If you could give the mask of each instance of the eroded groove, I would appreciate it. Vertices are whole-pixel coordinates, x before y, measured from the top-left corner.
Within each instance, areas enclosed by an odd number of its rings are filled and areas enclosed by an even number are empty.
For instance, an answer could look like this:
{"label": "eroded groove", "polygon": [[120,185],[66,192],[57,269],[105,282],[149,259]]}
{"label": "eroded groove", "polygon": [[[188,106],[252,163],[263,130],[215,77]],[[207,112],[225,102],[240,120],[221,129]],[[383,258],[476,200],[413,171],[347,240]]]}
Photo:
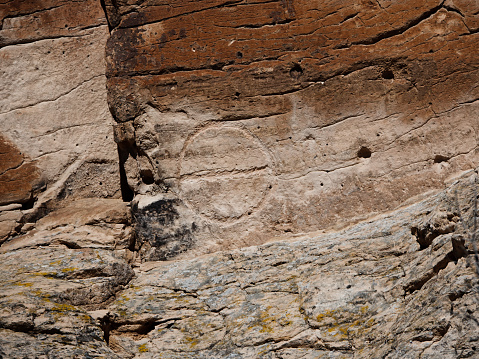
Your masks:
{"label": "eroded groove", "polygon": [[444,8],[444,0],[441,4],[424,13],[420,16],[415,19],[411,20],[401,27],[384,32],[377,35],[371,38],[345,44],[339,45],[334,48],[341,49],[348,48],[355,45],[372,45],[389,38],[400,35],[414,27],[418,25],[422,22],[428,19],[437,13],[440,9]]}
{"label": "eroded groove", "polygon": [[[176,15],[168,17],[165,17],[159,20],[144,22],[140,24],[124,25],[120,25],[119,28],[122,29],[128,29],[157,23],[173,19],[198,13],[209,10],[218,9],[226,7],[230,7],[238,4],[242,2],[244,0],[228,0],[223,4],[192,11],[183,13]],[[277,0],[276,0],[272,2],[277,2]]]}
{"label": "eroded groove", "polygon": [[[0,49],[8,47],[21,45],[30,44],[45,40],[53,40],[65,38],[69,38],[84,37],[90,34],[76,34],[68,35],[64,35],[50,36],[45,36],[37,38],[28,38],[18,39],[15,43],[6,42],[4,43],[0,42]],[[97,24],[99,25],[94,25],[82,27],[77,30],[83,31],[96,28],[98,27],[105,26],[105,24]]]}
{"label": "eroded groove", "polygon": [[[0,112],[0,115],[3,115],[11,113],[16,111],[34,107],[40,104],[46,103],[50,103],[55,102],[64,97],[67,96],[84,85],[85,84],[97,78],[105,76],[103,74],[99,74],[99,75],[92,76],[92,77],[81,82],[77,85],[75,86],[71,89],[63,93],[52,99],[48,99],[42,100],[32,104],[20,107],[14,108],[4,112]],[[76,125],[79,126],[83,126],[81,125]]]}

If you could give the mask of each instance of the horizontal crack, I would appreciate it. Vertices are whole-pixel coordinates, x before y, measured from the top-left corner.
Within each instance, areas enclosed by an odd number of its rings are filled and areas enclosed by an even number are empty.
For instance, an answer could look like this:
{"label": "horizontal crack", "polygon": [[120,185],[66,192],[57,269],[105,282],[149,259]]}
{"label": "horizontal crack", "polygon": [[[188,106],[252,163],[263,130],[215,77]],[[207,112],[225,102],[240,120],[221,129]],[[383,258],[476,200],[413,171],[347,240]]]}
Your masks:
{"label": "horizontal crack", "polygon": [[[64,35],[46,36],[35,38],[29,38],[17,39],[17,41],[10,43],[7,42],[2,44],[0,41],[0,49],[15,46],[29,44],[41,41],[48,40],[52,40],[66,38],[78,38],[87,36],[90,34],[73,34],[71,35]],[[93,25],[79,28],[79,31],[83,31],[99,27],[108,26],[105,24],[100,24],[96,25]]]}
{"label": "horizontal crack", "polygon": [[377,35],[368,39],[358,41],[340,45],[337,46],[336,49],[341,49],[350,47],[354,45],[372,45],[384,40],[401,34],[416,26],[434,15],[441,9],[443,8],[444,1],[442,1],[441,4],[425,12],[415,19],[409,21],[401,27],[384,32]]}
{"label": "horizontal crack", "polygon": [[3,115],[11,113],[16,111],[34,107],[40,104],[44,103],[48,103],[55,102],[61,98],[66,96],[73,92],[85,84],[97,78],[105,76],[103,75],[105,74],[100,74],[92,77],[88,79],[83,81],[71,89],[61,94],[55,98],[51,99],[42,100],[32,104],[26,106],[18,107],[9,110],[4,112],[0,112],[0,115]]}

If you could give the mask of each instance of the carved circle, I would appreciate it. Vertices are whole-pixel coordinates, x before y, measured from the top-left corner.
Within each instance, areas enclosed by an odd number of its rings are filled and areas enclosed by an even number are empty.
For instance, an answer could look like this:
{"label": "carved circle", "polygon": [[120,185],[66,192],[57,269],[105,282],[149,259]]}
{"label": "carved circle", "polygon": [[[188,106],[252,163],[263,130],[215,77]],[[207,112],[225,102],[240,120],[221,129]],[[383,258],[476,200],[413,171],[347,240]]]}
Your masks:
{"label": "carved circle", "polygon": [[201,129],[190,138],[184,146],[180,162],[179,179],[179,185],[182,198],[202,216],[214,221],[227,222],[236,221],[250,215],[260,207],[272,185],[272,161],[268,152],[258,139],[242,128],[229,125],[216,125]]}

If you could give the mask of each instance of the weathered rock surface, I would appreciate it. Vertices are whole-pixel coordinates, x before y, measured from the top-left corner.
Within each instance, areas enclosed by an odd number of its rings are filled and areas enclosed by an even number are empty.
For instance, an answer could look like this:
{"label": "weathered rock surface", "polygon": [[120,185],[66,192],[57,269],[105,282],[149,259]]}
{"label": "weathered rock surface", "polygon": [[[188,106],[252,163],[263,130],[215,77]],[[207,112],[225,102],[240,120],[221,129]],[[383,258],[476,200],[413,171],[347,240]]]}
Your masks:
{"label": "weathered rock surface", "polygon": [[98,356],[118,358],[104,342],[104,332],[100,323],[95,322],[98,316],[97,309],[112,301],[117,293],[130,281],[135,274],[127,261],[134,258],[129,251],[131,236],[129,212],[125,203],[120,200],[108,199],[83,199],[57,210],[42,218],[29,233],[6,242],[0,248],[0,274],[2,279],[0,283],[0,358],[69,358]]}
{"label": "weathered rock surface", "polygon": [[47,215],[35,223],[26,223],[22,229],[27,233],[15,237],[0,247],[0,254],[23,248],[32,248],[51,245],[64,245],[70,248],[99,248],[122,252],[128,258],[132,258],[128,250],[134,246],[134,240],[131,225],[131,218],[130,211],[126,203],[118,199],[92,199],[88,198],[74,201]]}
{"label": "weathered rock surface", "polygon": [[[478,277],[475,272],[471,239],[474,198],[477,194],[477,173],[470,171],[444,191],[429,194],[421,200],[392,212],[336,232],[297,236],[287,240],[172,262],[145,262],[133,271],[123,259],[104,249],[84,248],[74,249],[46,241],[38,246],[1,247],[2,279],[0,294],[0,353],[8,358],[21,358],[36,355],[67,358],[100,356],[108,358],[436,358],[468,358],[477,356],[478,336]],[[79,215],[76,225],[95,222],[122,221],[121,210],[105,211],[99,206],[97,213]],[[45,217],[42,221],[57,225],[69,216],[61,212]],[[90,235],[84,232],[86,244]]]}
{"label": "weathered rock surface", "polygon": [[[217,0],[210,1],[64,0],[0,0],[0,358],[474,358],[478,356],[479,271],[474,260],[474,238],[477,234],[475,207],[478,196],[478,3],[464,0],[344,2]],[[116,123],[112,132],[107,102]]]}
{"label": "weathered rock surface", "polygon": [[[15,181],[15,189],[2,187],[0,194],[0,204],[25,202],[25,192],[31,177],[36,173],[45,185],[44,189],[52,198],[58,195],[82,197],[118,197],[120,193],[116,145],[112,142],[111,117],[106,104],[104,46],[109,35],[107,23],[100,2],[95,0],[69,1],[60,0],[32,1],[14,0],[0,3],[0,117],[0,133],[21,152],[25,160],[23,174],[30,171],[31,175],[17,175],[24,178]],[[23,190],[20,198],[13,193]]]}
{"label": "weathered rock surface", "polygon": [[478,166],[477,144],[478,118],[479,8],[477,2],[457,0],[403,1],[362,1],[347,5],[341,1],[194,1],[172,1],[155,0],[146,2],[128,1],[106,1],[113,30],[107,45],[108,93],[110,107],[117,123],[116,139],[123,151],[124,179],[135,193],[154,196],[162,192],[176,196],[179,215],[196,228],[190,255],[260,243],[270,238],[339,226],[373,214],[393,209],[408,198],[439,187],[450,174]]}
{"label": "weathered rock surface", "polygon": [[[23,204],[24,209],[46,207],[52,209],[55,199],[92,197],[115,198],[120,197],[119,171],[117,150],[113,140],[112,119],[106,103],[104,47],[109,34],[106,18],[99,1],[94,0],[70,1],[61,0],[33,1],[14,0],[0,2],[0,205]],[[16,221],[1,219],[7,215],[10,219],[13,214],[4,214],[0,206],[0,241],[17,232],[25,221],[21,215]]]}
{"label": "weathered rock surface", "polygon": [[34,163],[27,161],[20,151],[12,144],[7,141],[2,137],[0,137],[0,207],[12,203],[26,203],[33,197],[33,193],[36,187],[39,175],[38,171]]}
{"label": "weathered rock surface", "polygon": [[[477,192],[474,173],[455,186],[418,203],[373,220],[361,223],[343,231],[256,246],[230,252],[222,252],[196,259],[160,264],[145,263],[126,291],[109,307],[113,320],[109,343],[136,358],[380,358],[457,358],[477,355],[477,276],[467,264],[472,264],[470,232],[472,198]],[[411,233],[412,228],[420,228],[429,240],[426,244]],[[455,190],[460,198],[460,211],[455,206]],[[464,220],[461,224],[459,212]]]}

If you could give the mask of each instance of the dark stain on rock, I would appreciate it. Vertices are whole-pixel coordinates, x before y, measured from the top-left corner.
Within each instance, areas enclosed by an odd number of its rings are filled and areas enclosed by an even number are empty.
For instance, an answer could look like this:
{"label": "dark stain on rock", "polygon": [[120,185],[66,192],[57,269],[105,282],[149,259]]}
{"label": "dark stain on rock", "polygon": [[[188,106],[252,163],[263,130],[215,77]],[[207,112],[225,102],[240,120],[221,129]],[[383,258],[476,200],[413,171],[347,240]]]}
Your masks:
{"label": "dark stain on rock", "polygon": [[181,204],[179,199],[163,199],[154,202],[140,209],[135,202],[132,206],[133,219],[135,223],[134,227],[137,240],[137,249],[141,250],[143,259],[150,260],[168,260],[189,249],[194,243],[194,237],[193,233],[197,228],[195,223],[186,223],[180,220],[180,215],[178,209]]}
{"label": "dark stain on rock", "polygon": [[294,18],[296,14],[295,11],[293,3],[293,0],[281,0],[281,3],[282,5],[286,10],[289,16],[289,18]]}
{"label": "dark stain on rock", "polygon": [[121,21],[120,27],[123,28],[130,28],[140,26],[146,23],[148,20],[144,13],[133,12]]}

